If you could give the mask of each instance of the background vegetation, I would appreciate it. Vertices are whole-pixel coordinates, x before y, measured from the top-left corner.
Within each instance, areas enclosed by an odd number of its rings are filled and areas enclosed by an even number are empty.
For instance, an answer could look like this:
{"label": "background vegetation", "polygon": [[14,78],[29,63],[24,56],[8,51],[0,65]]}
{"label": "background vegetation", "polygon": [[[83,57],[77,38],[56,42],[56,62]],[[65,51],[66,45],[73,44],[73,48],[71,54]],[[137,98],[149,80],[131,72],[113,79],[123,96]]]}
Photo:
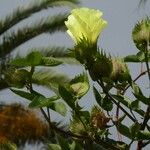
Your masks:
{"label": "background vegetation", "polygon": [[[58,14],[51,16],[44,20],[39,20],[30,26],[26,26],[15,31],[10,29],[33,14],[52,7],[67,6],[74,8],[80,3],[75,0],[69,1],[53,0],[51,1],[45,0],[34,3],[28,7],[18,8],[11,14],[5,18],[0,20],[0,32],[2,40],[0,44],[0,90],[10,88],[12,92],[30,101],[29,108],[38,108],[41,112],[46,123],[35,116],[34,112],[18,105],[2,105],[0,109],[0,119],[3,124],[0,133],[1,149],[16,149],[17,146],[22,146],[27,141],[33,142],[38,141],[45,143],[47,149],[64,150],[87,149],[130,149],[131,144],[137,144],[137,149],[139,150],[145,147],[149,147],[150,131],[149,123],[150,113],[149,97],[141,89],[140,85],[136,84],[137,80],[144,75],[148,75],[148,82],[150,82],[149,64],[150,56],[149,50],[150,42],[150,21],[149,17],[145,18],[137,23],[133,30],[132,38],[138,50],[137,54],[127,56],[123,58],[114,58],[98,47],[97,43],[90,43],[85,37],[72,48],[57,47],[39,48],[33,48],[27,55],[23,57],[19,54],[14,53],[16,47],[29,40],[43,33],[47,33],[52,34],[58,31],[66,31],[65,22],[69,14]],[[65,63],[78,63],[85,67],[86,72],[76,75],[75,79],[71,79],[65,75],[55,72],[52,68],[59,66]],[[97,104],[89,111],[84,110],[79,104],[80,99],[87,93],[92,84],[88,80],[93,80],[97,85],[93,87],[93,91]],[[68,110],[71,110],[71,121],[65,127],[59,122],[53,122],[51,119],[51,110],[52,110],[64,116],[65,116]],[[126,64],[131,62],[138,63],[144,63],[147,69],[142,71],[134,80]],[[47,97],[35,89],[35,85],[41,85],[48,88],[53,92],[53,96]],[[117,128],[118,139],[112,139],[110,131]],[[121,134],[129,139],[127,142],[120,138]],[[128,89],[132,92],[132,96],[125,93]],[[124,122],[131,120],[131,123],[127,124]],[[79,48],[83,53],[78,53]],[[27,136],[28,131],[30,131],[30,136]],[[21,124],[23,128],[18,128]],[[115,112],[115,116],[111,114]],[[13,132],[14,137],[11,136]]]}

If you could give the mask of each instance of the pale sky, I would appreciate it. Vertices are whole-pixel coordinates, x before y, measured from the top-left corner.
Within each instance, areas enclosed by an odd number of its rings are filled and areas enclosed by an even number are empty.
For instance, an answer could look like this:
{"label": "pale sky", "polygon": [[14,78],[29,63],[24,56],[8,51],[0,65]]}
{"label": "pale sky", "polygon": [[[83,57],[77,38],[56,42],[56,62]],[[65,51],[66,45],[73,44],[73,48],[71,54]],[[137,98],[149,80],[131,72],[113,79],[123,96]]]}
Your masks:
{"label": "pale sky", "polygon": [[[136,22],[142,18],[150,15],[150,0],[147,4],[147,5],[139,10],[138,8],[138,4],[139,0],[81,0],[82,2],[82,6],[101,10],[103,13],[103,18],[108,21],[108,25],[103,32],[99,40],[99,47],[102,48],[108,52],[109,52],[114,56],[126,56],[126,55],[135,53],[137,50],[131,38],[131,33],[134,26]],[[57,33],[55,34],[50,36],[47,34],[40,35],[29,42],[27,42],[17,49],[25,52],[27,49],[40,46],[50,46],[50,45],[54,46],[59,44],[61,46],[72,46],[73,42],[71,38],[65,33]],[[0,19],[4,17],[6,16],[4,15],[11,13],[16,6],[26,6],[31,0],[1,0],[0,3]],[[29,25],[33,23],[37,20],[37,19],[48,16],[48,15],[53,14],[60,12],[64,12],[65,9],[69,10],[68,8],[62,9],[64,8],[60,9],[56,8],[51,10],[45,11],[45,10],[39,13],[34,15],[27,20],[23,21],[23,23],[21,23],[16,27],[13,29],[17,29],[17,28],[25,25],[26,22]],[[5,101],[6,98],[9,102],[15,101],[19,98],[12,94],[6,94],[6,93],[11,91],[6,90],[8,91],[0,92],[0,101]],[[80,72],[84,69],[74,66],[71,70],[72,67],[67,66],[63,66],[63,70],[68,71],[69,76],[70,75],[76,75],[74,74]],[[139,68],[135,67],[135,65],[131,65],[132,68],[134,68],[132,71],[134,75],[135,77],[139,71]],[[82,101],[83,106],[86,102],[87,107],[87,108],[93,105],[93,101],[87,101],[89,102]],[[85,98],[85,99],[91,97],[91,91]],[[43,91],[43,93],[47,94],[47,91]],[[142,80],[141,83],[145,81],[146,84],[146,80]],[[29,150],[31,149],[30,147]]]}

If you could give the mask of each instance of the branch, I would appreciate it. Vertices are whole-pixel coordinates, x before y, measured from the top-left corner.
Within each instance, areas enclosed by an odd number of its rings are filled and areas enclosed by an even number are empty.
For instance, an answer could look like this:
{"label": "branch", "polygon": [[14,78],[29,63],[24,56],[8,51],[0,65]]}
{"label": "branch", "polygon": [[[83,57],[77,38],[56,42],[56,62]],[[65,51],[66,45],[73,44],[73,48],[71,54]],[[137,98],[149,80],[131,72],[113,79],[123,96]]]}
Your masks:
{"label": "branch", "polygon": [[97,82],[102,88],[105,94],[111,99],[114,104],[116,104],[116,106],[120,108],[133,122],[135,122],[137,121],[133,118],[135,117],[133,117],[120,105],[118,105],[118,104],[115,100],[109,93],[105,88],[103,81],[100,80],[100,83],[98,80]]}
{"label": "branch", "polygon": [[[137,80],[148,72],[147,70],[146,70],[142,72],[132,81],[134,82],[138,81]],[[125,89],[123,89],[123,95],[125,92],[131,85],[129,85],[131,84],[127,85]],[[150,70],[149,69],[149,71],[150,71]]]}

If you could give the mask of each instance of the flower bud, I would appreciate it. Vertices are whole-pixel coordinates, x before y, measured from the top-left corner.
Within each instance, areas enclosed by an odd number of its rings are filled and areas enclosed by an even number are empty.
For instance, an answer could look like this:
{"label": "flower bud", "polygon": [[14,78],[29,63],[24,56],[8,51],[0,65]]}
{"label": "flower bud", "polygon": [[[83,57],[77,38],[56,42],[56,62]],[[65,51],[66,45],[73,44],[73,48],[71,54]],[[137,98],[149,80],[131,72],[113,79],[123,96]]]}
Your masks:
{"label": "flower bud", "polygon": [[147,18],[137,23],[134,28],[132,32],[132,37],[134,42],[136,46],[139,50],[143,50],[143,51],[147,50],[147,47],[150,46],[150,20],[147,16]]}

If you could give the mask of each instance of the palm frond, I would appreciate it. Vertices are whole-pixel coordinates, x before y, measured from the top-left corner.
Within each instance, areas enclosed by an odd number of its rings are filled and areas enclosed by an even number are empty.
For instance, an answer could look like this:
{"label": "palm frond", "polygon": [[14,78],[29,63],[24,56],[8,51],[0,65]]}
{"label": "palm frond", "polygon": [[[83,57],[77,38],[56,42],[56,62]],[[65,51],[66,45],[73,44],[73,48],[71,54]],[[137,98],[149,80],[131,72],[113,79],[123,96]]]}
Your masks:
{"label": "palm frond", "polygon": [[50,17],[49,17],[45,20],[41,20],[35,24],[30,27],[26,27],[22,28],[15,33],[13,32],[8,35],[8,34],[4,36],[3,41],[0,45],[0,56],[5,56],[15,49],[17,47],[27,41],[43,33],[50,32],[48,33],[53,33],[57,31],[63,31],[65,30],[64,21],[66,20],[67,14],[65,13],[61,14],[60,14]]}
{"label": "palm frond", "polygon": [[18,23],[24,19],[29,17],[34,13],[38,12],[44,9],[48,9],[49,7],[66,6],[72,6],[73,4],[77,4],[80,2],[77,0],[40,0],[39,2],[35,1],[27,7],[26,8],[24,7],[19,7],[12,13],[5,17],[5,19],[1,20],[0,21],[0,35],[2,34],[13,26]]}
{"label": "palm frond", "polygon": [[[68,64],[72,64],[79,65],[79,63],[74,57],[70,56],[70,52],[69,48],[58,46],[57,47],[55,46],[53,47],[42,47],[29,49],[27,53],[34,51],[39,51],[43,56],[48,57],[54,57],[58,59],[56,60],[59,60],[63,62]],[[13,59],[13,60],[19,58],[17,57],[21,57],[21,53],[19,52]]]}
{"label": "palm frond", "polygon": [[48,57],[52,56],[53,57],[62,58],[63,57],[67,57],[68,51],[68,49],[64,47],[58,47],[60,46],[54,47],[56,46],[52,47],[43,47],[33,48],[27,51],[30,51],[28,52],[34,51],[38,51],[42,53],[44,55],[42,56]]}
{"label": "palm frond", "polygon": [[55,92],[57,92],[57,88],[59,84],[64,84],[70,81],[70,79],[65,75],[61,73],[61,74],[51,69],[45,70],[46,69],[41,69],[39,70],[33,74],[32,81],[35,84],[44,86],[48,88],[49,88]]}

